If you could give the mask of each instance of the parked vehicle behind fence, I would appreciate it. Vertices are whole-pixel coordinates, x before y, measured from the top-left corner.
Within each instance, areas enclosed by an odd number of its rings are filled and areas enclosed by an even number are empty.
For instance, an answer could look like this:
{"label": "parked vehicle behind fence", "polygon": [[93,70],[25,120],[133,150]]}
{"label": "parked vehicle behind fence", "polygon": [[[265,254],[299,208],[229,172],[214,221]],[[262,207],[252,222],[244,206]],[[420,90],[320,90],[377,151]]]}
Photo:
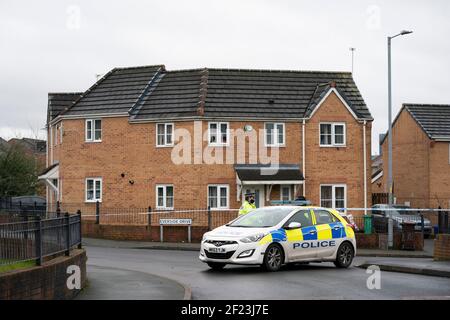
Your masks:
{"label": "parked vehicle behind fence", "polygon": [[[383,233],[387,232],[388,226],[388,219],[392,218],[394,230],[402,230],[402,223],[407,222],[415,222],[415,231],[422,231],[422,218],[419,212],[410,210],[410,207],[403,205],[393,205],[391,206],[387,204],[377,204],[372,206],[373,226],[375,232],[379,233]],[[432,225],[430,220],[426,218],[423,218],[423,227],[424,235],[427,236],[431,235],[432,231]]]}

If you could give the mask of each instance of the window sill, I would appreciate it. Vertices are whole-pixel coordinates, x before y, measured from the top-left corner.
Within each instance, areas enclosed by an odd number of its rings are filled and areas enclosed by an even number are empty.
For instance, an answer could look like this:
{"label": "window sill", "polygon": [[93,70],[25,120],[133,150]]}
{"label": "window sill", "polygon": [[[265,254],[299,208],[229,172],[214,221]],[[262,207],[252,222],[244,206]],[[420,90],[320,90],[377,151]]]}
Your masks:
{"label": "window sill", "polygon": [[173,211],[174,209],[174,207],[157,207],[154,209],[158,210],[165,211]]}
{"label": "window sill", "polygon": [[229,144],[208,144],[208,147],[228,147],[231,145]]}
{"label": "window sill", "polygon": [[85,203],[94,203],[99,202],[100,203],[103,201],[100,199],[98,200],[85,200]]}
{"label": "window sill", "polygon": [[156,145],[156,148],[171,148],[175,146],[172,144],[170,145]]}
{"label": "window sill", "polygon": [[211,211],[217,211],[230,210],[229,207],[225,207],[227,208],[210,208]]}
{"label": "window sill", "polygon": [[324,148],[344,148],[348,146],[344,145],[319,145],[319,147]]}
{"label": "window sill", "polygon": [[103,141],[101,140],[97,140],[87,141],[86,139],[85,143],[100,143]]}
{"label": "window sill", "polygon": [[285,144],[277,145],[269,145],[265,144],[264,147],[269,148],[283,148],[287,146]]}

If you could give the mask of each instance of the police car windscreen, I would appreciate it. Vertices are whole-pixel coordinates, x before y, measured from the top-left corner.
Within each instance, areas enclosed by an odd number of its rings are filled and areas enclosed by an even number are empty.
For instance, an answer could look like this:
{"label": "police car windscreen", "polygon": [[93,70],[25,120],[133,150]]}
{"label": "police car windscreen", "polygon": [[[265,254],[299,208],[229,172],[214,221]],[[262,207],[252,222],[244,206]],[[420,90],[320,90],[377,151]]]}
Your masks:
{"label": "police car windscreen", "polygon": [[293,210],[292,208],[282,207],[277,207],[275,208],[261,208],[254,210],[229,224],[230,227],[241,227],[256,228],[271,227],[276,225],[282,221],[286,216],[290,214]]}

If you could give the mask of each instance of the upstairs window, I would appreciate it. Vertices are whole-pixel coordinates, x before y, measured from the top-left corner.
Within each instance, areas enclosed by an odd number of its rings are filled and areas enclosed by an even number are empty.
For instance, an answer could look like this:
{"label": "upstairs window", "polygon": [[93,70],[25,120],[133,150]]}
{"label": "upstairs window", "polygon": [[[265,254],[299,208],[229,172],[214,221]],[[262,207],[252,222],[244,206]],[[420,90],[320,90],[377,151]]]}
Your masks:
{"label": "upstairs window", "polygon": [[102,138],[102,124],[100,119],[89,119],[87,120],[86,121],[86,142],[100,142]]}
{"label": "upstairs window", "polygon": [[229,186],[227,185],[209,185],[208,188],[208,205],[209,205],[211,209],[228,209],[228,202]]}
{"label": "upstairs window", "polygon": [[157,202],[156,204],[158,209],[173,209],[174,207],[174,190],[172,185],[159,185],[156,187],[157,197]]}
{"label": "upstairs window", "polygon": [[208,137],[209,145],[212,146],[223,146],[228,145],[229,137],[229,132],[228,123],[224,122],[210,122],[208,125]]}
{"label": "upstairs window", "polygon": [[345,123],[320,123],[320,146],[346,146],[346,136]]}
{"label": "upstairs window", "polygon": [[86,202],[94,202],[98,201],[101,202],[102,198],[102,179],[100,178],[87,178],[86,181]]}
{"label": "upstairs window", "polygon": [[265,123],[265,145],[273,147],[282,146],[285,144],[285,127],[284,123]]}
{"label": "upstairs window", "polygon": [[158,147],[162,147],[173,146],[173,129],[174,125],[171,123],[159,123],[161,124],[157,124],[157,145]]}

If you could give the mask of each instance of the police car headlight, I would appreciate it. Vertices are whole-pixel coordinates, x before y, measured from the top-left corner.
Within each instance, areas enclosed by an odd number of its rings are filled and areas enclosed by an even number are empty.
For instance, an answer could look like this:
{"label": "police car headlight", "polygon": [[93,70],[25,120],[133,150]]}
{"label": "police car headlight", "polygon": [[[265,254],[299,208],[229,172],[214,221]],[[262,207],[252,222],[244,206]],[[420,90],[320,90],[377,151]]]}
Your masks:
{"label": "police car headlight", "polygon": [[266,234],[262,233],[258,234],[246,237],[240,240],[241,242],[248,243],[257,242],[264,238]]}
{"label": "police car headlight", "polygon": [[202,242],[204,242],[205,241],[208,234],[208,232],[204,234],[202,238]]}

